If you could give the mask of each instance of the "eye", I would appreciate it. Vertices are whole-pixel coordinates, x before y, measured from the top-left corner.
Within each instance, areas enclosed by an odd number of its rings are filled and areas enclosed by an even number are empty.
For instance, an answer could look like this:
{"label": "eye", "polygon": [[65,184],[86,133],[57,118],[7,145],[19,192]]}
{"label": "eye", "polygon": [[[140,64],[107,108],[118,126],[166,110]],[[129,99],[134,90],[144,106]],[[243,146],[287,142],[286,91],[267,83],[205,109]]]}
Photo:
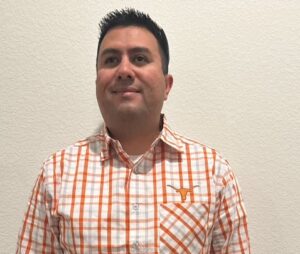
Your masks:
{"label": "eye", "polygon": [[134,61],[132,62],[139,66],[147,64],[149,61],[147,57],[147,56],[139,54],[140,55],[136,55],[134,56],[132,61]]}
{"label": "eye", "polygon": [[108,67],[112,67],[116,66],[119,62],[119,58],[115,56],[110,56],[106,57],[103,61],[104,66]]}

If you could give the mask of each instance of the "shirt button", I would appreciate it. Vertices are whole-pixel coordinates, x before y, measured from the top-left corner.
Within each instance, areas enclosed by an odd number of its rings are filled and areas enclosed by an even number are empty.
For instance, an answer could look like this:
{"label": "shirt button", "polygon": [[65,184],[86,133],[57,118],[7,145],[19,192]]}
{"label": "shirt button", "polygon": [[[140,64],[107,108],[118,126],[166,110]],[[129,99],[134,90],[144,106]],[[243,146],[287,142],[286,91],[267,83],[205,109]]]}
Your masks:
{"label": "shirt button", "polygon": [[139,205],[140,204],[136,203],[132,205],[132,209],[133,213],[138,213],[139,209]]}
{"label": "shirt button", "polygon": [[138,252],[140,248],[139,243],[140,242],[137,241],[133,242],[132,247],[132,251],[137,253],[137,250]]}

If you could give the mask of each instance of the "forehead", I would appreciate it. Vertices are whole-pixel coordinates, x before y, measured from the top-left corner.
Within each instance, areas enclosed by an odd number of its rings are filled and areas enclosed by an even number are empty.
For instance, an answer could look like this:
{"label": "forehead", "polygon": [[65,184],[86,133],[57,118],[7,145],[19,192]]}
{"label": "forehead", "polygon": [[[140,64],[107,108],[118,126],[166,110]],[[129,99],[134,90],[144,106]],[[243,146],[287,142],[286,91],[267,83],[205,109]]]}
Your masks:
{"label": "forehead", "polygon": [[147,48],[151,51],[159,51],[158,43],[154,35],[149,31],[145,28],[136,26],[127,26],[125,27],[116,27],[108,31],[103,40],[100,47],[100,52],[107,48],[113,48],[122,50],[123,49],[128,49],[136,47],[142,47]]}

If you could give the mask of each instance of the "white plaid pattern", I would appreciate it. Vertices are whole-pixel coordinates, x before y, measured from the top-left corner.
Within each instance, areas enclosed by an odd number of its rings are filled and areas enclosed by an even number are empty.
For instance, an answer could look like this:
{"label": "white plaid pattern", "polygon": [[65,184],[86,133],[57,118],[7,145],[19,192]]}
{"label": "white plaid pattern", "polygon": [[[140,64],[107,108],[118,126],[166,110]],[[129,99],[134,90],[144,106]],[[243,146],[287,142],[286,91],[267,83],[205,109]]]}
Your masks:
{"label": "white plaid pattern", "polygon": [[246,214],[237,182],[229,165],[216,151],[191,140],[182,137],[171,131],[165,121],[161,134],[148,152],[143,155],[137,163],[133,164],[118,142],[110,138],[105,130],[100,134],[79,142],[51,156],[44,164],[33,191],[19,236],[17,253],[193,253],[250,253]]}

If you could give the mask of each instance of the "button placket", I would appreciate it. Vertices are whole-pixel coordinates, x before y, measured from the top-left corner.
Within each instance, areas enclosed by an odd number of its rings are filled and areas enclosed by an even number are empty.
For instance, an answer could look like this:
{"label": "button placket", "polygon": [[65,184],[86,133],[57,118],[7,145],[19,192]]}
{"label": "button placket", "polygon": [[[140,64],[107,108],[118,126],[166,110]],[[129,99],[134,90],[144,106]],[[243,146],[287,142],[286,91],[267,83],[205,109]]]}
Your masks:
{"label": "button placket", "polygon": [[137,214],[138,216],[139,212],[139,204],[138,203],[134,203],[133,205],[132,203],[132,212],[133,214]]}
{"label": "button placket", "polygon": [[131,251],[134,253],[147,253],[146,249],[145,248],[145,247],[142,242],[140,242],[137,240],[133,242],[131,246]]}

